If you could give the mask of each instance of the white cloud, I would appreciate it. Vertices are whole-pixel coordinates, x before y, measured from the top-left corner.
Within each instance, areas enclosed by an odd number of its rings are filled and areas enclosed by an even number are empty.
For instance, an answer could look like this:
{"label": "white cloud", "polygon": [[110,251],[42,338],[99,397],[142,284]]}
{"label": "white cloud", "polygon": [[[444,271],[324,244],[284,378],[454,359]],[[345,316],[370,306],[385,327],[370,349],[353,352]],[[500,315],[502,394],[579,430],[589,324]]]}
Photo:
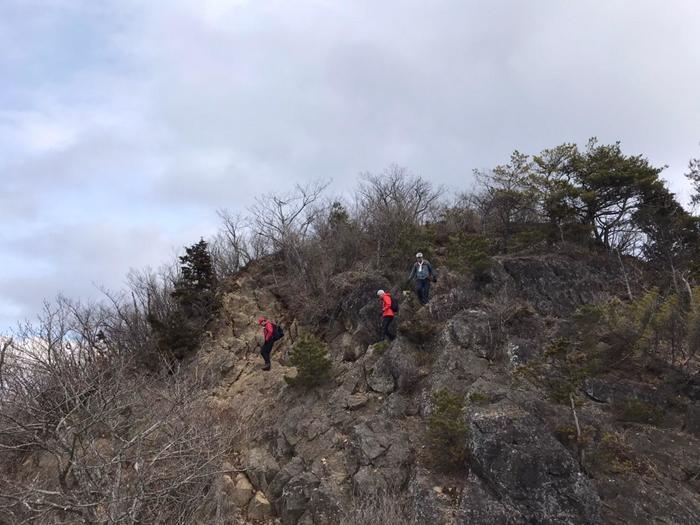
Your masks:
{"label": "white cloud", "polygon": [[[334,178],[336,191],[349,190],[361,170],[378,171],[394,161],[435,181],[459,188],[469,185],[471,170],[503,162],[513,148],[532,153],[564,141],[584,141],[593,134],[606,142],[622,140],[625,152],[646,154],[657,165],[670,164],[666,174],[674,191],[688,192],[683,173],[689,157],[700,153],[700,100],[695,93],[700,82],[700,48],[696,28],[700,5],[692,0],[673,2],[651,1],[564,2],[474,1],[297,1],[134,0],[117,2],[8,0],[0,4],[0,179],[0,253],[13,253],[3,269],[11,289],[0,293],[13,298],[5,317],[36,311],[39,299],[61,289],[70,294],[92,294],[90,281],[119,282],[129,267],[169,257],[171,245],[184,245],[211,231],[215,208],[245,209],[256,193],[289,187],[298,180]],[[56,271],[32,284],[20,272],[22,256],[35,265],[51,263]],[[47,248],[37,253],[17,244],[18,237]],[[78,280],[69,267],[85,267]],[[63,242],[70,246],[72,257],[62,253]]]}

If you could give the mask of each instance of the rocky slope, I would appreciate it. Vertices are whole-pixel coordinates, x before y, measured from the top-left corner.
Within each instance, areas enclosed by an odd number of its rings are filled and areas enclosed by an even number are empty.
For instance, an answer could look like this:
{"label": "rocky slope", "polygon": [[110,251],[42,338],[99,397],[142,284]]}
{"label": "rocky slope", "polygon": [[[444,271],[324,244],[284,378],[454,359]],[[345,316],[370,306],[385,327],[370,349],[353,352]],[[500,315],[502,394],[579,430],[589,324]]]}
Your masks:
{"label": "rocky slope", "polygon": [[[283,378],[296,372],[286,364],[288,353],[303,325],[274,294],[274,278],[261,263],[252,265],[227,283],[221,315],[190,367],[212,371],[209,402],[230,420],[231,429],[238,434],[239,454],[229,460],[240,475],[222,478],[220,490],[233,501],[232,521],[280,521],[285,524],[326,524],[359,522],[359,509],[388,498],[401,502],[404,523],[497,524],[696,523],[700,512],[700,381],[678,382],[668,369],[643,374],[612,372],[585,378],[575,408],[582,435],[578,439],[572,406],[548,387],[548,347],[577,306],[602,301],[625,290],[615,263],[600,258],[551,256],[502,257],[479,286],[444,270],[428,307],[417,308],[409,293],[402,296],[398,338],[388,346],[371,344],[378,338],[379,311],[374,291],[390,284],[382,277],[358,272],[339,275],[330,293],[338,302],[324,336],[333,360],[333,379],[311,392],[290,387]],[[431,394],[443,388],[467,397],[464,417],[469,425],[469,469],[445,474],[431,465],[425,420],[431,412]],[[287,328],[287,336],[274,350],[272,371],[262,373],[256,347],[259,336],[255,318],[263,312]],[[622,422],[614,407],[624,400],[642,400],[663,408],[663,418],[656,425]]]}

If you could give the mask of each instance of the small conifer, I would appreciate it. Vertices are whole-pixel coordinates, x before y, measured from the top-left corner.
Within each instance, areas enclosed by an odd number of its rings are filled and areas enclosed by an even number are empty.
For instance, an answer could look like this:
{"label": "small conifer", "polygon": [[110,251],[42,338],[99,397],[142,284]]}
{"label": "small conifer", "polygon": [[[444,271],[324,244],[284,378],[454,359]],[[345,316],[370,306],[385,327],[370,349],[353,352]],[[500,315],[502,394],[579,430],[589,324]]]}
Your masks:
{"label": "small conifer", "polygon": [[312,335],[308,334],[303,334],[295,344],[290,357],[290,361],[293,366],[297,368],[297,374],[294,378],[285,376],[285,381],[289,384],[294,386],[298,385],[307,388],[311,388],[320,384],[327,380],[329,376],[332,364],[327,354],[326,346],[318,339]]}

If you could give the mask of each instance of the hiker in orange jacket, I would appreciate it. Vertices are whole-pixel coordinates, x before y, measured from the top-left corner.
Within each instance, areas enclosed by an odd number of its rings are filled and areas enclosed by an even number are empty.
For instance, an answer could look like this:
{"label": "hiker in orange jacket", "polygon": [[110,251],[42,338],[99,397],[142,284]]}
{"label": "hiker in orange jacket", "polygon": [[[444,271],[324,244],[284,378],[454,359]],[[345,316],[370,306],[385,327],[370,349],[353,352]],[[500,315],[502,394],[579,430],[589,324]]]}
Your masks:
{"label": "hiker in orange jacket", "polygon": [[272,322],[271,322],[264,317],[260,317],[257,322],[263,329],[264,342],[261,348],[261,355],[263,358],[265,363],[262,370],[267,371],[271,369],[271,363],[270,356],[274,342],[276,341],[275,336],[275,327]]}
{"label": "hiker in orange jacket", "polygon": [[383,339],[388,339],[392,342],[395,338],[395,336],[392,332],[392,327],[395,316],[395,312],[392,308],[392,299],[390,293],[383,290],[378,290],[377,293],[382,305],[382,331]]}

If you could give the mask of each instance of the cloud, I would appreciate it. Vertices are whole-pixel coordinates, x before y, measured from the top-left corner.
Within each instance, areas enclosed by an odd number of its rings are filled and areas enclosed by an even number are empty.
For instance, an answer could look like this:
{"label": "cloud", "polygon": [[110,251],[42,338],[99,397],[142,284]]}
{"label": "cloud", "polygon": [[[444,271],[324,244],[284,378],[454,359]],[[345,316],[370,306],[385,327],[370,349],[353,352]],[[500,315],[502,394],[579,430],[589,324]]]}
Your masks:
{"label": "cloud", "polygon": [[[287,189],[299,180],[334,179],[333,192],[350,191],[361,171],[379,171],[394,161],[438,183],[457,189],[471,185],[471,169],[489,167],[505,160],[513,149],[533,153],[565,141],[583,142],[595,134],[604,142],[622,140],[625,152],[646,154],[655,165],[670,165],[665,173],[673,190],[686,197],[689,188],[682,175],[689,157],[698,154],[700,101],[695,93],[700,82],[700,49],[695,26],[700,6],[692,0],[674,2],[673,9],[659,1],[626,2],[496,1],[403,1],[161,0],[148,1],[6,0],[0,4],[0,172],[0,247],[4,271],[0,294],[0,317],[7,320],[33,313],[40,299],[60,289],[71,295],[94,294],[91,282],[120,283],[128,268],[169,258],[173,247],[188,244],[215,229],[215,209],[244,210],[258,193]],[[22,269],[37,269],[36,279]]]}

